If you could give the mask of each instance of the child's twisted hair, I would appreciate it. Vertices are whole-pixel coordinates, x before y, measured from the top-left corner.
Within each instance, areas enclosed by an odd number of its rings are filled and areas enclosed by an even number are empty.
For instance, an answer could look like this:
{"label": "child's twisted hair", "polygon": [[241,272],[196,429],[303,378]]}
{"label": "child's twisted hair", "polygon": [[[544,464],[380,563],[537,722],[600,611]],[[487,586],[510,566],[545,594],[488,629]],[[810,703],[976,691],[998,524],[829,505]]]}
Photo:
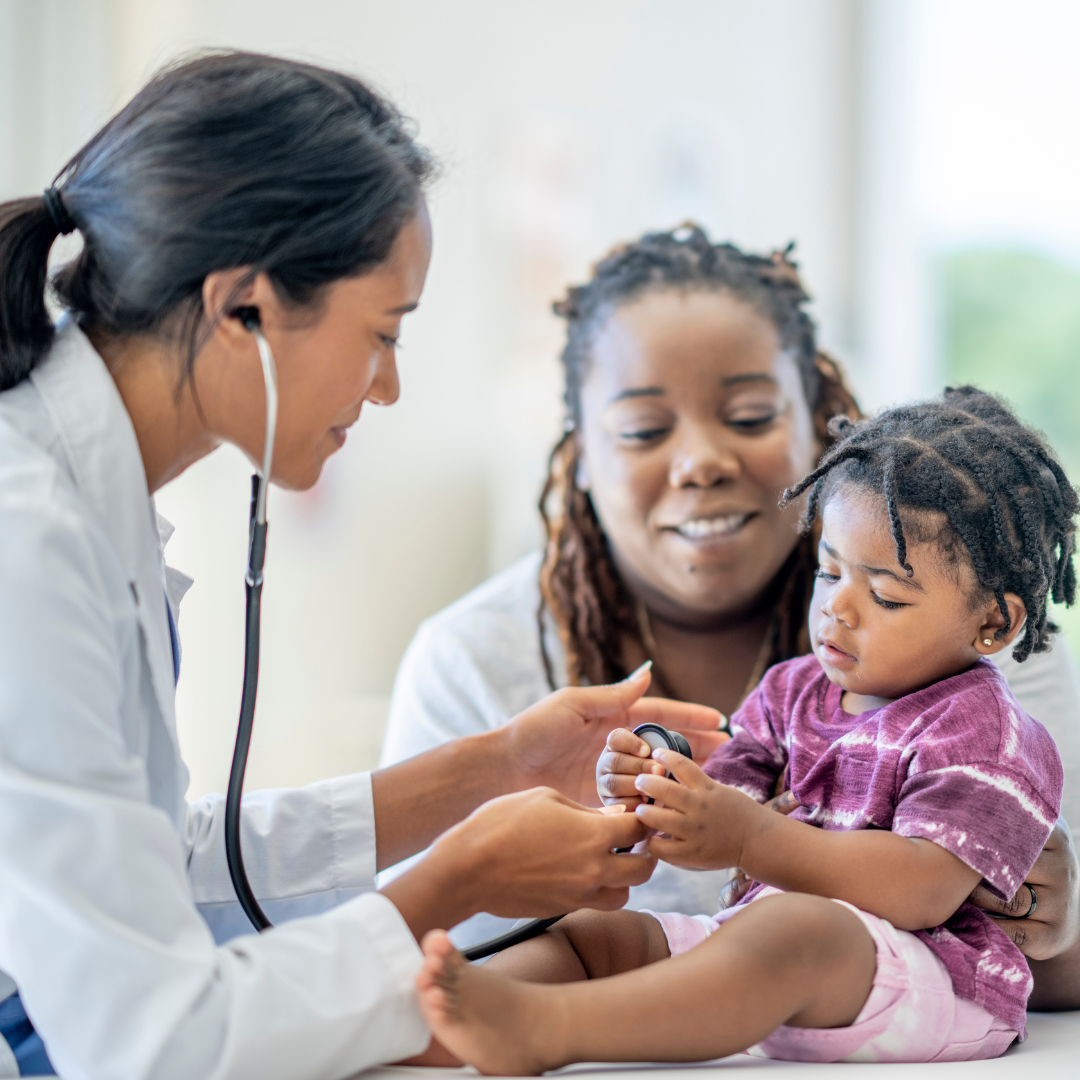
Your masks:
{"label": "child's twisted hair", "polygon": [[[1001,640],[1013,627],[1005,600],[1006,591],[1018,595],[1028,611],[1025,634],[1012,653],[1017,661],[1050,648],[1050,638],[1058,629],[1048,618],[1047,601],[1073,604],[1076,590],[1074,556],[1078,495],[1041,435],[1023,424],[1000,399],[967,385],[945,391],[943,399],[897,408],[860,423],[837,417],[829,426],[838,441],[814,471],[782,496],[785,503],[811,489],[801,524],[805,533],[811,528],[833,474],[837,483],[852,482],[881,494],[885,499],[898,562],[911,576],[905,532],[921,541],[935,540],[954,561],[966,550],[981,589],[995,597],[1006,624],[995,635]],[[914,515],[930,512],[944,515],[948,525],[935,536]]]}
{"label": "child's twisted hair", "polygon": [[[570,684],[614,682],[627,674],[622,652],[626,636],[641,639],[635,609],[614,564],[607,540],[587,493],[577,486],[581,390],[596,333],[618,308],[651,291],[715,291],[746,301],[776,327],[782,348],[794,355],[819,439],[827,449],[835,441],[826,428],[829,420],[840,413],[857,418],[860,413],[835,361],[817,348],[814,324],[804,308],[809,299],[788,249],[765,257],[745,253],[730,244],[713,244],[703,229],[690,223],[674,231],[648,234],[637,241],[617,247],[597,265],[589,283],[571,288],[553,308],[569,325],[563,356],[568,429],[552,451],[540,505],[548,539],[541,573],[540,646],[550,686],[556,685],[544,640],[544,610],[550,611],[564,647]],[[769,664],[810,651],[804,623],[817,560],[813,545],[804,538],[786,564]]]}

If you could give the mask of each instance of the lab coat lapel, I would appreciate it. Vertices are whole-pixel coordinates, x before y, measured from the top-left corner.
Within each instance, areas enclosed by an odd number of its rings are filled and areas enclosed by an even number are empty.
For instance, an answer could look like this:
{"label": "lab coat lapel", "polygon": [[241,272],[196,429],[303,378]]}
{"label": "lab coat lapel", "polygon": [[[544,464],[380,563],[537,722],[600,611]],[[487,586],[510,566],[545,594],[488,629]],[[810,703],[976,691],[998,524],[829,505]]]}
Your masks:
{"label": "lab coat lapel", "polygon": [[155,506],[147,490],[145,473],[134,429],[120,395],[100,356],[74,322],[64,320],[48,357],[30,375],[53,419],[77,487],[115,551],[130,584],[145,644],[145,653],[157,702],[171,739],[176,744],[173,665],[165,599],[165,574]]}

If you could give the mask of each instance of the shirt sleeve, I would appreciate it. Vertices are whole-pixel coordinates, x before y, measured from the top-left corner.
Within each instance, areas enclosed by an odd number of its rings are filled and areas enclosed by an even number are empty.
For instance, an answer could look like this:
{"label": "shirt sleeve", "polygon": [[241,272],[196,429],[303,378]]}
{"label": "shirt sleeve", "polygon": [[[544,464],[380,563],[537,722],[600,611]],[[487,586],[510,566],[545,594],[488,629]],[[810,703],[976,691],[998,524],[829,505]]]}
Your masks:
{"label": "shirt sleeve", "polygon": [[[37,495],[0,507],[0,893],[0,968],[13,978],[60,1074],[79,1077],[218,1078],[261,1077],[273,1080],[345,1077],[369,1066],[418,1053],[429,1039],[412,986],[422,958],[411,934],[392,904],[377,894],[363,895],[317,918],[306,918],[218,947],[196,909],[186,873],[188,853],[168,812],[152,802],[141,748],[145,747],[150,691],[127,584],[105,540],[81,519]],[[277,802],[276,810],[297,812],[302,805]]]}
{"label": "shirt sleeve", "polygon": [[[299,917],[318,914],[374,888],[376,858],[373,797],[369,772],[326,780],[296,789],[264,790],[245,795],[242,802],[241,839],[249,882],[267,917],[275,925]],[[187,858],[187,877],[195,901],[219,944],[253,929],[236,898],[226,864],[224,836],[225,800],[222,795],[209,795],[189,806],[182,836]]]}
{"label": "shirt sleeve", "polygon": [[1063,772],[1051,737],[1009,700],[991,693],[985,686],[938,704],[913,743],[892,823],[893,833],[930,840],[949,851],[982,875],[983,883],[1002,898],[1010,898],[1023,883],[1057,819]]}
{"label": "shirt sleeve", "polygon": [[775,787],[787,764],[787,750],[775,736],[765,692],[766,683],[764,679],[751,693],[732,717],[730,723],[732,739],[715,750],[704,766],[704,771],[715,780],[734,787],[762,803],[773,797]]}

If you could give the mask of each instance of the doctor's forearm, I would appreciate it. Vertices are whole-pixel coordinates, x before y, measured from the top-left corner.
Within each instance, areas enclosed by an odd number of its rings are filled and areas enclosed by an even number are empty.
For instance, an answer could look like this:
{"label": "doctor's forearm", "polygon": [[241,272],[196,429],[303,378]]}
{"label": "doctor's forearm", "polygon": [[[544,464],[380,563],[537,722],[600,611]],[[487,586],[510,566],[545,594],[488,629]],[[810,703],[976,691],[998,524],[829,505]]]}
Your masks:
{"label": "doctor's forearm", "polygon": [[382,870],[428,847],[435,838],[484,802],[514,789],[500,734],[498,730],[457,739],[393,766],[373,772],[372,779],[375,819],[377,869]]}

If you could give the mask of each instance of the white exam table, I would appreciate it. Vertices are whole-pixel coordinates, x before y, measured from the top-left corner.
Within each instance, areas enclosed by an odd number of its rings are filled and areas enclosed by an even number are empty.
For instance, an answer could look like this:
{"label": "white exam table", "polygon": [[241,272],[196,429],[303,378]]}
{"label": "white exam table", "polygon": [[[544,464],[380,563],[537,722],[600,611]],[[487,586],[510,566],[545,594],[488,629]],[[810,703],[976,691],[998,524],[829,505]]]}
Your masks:
{"label": "white exam table", "polygon": [[[557,1076],[586,1074],[604,1080],[642,1080],[640,1074],[647,1071],[649,1080],[688,1080],[687,1071],[692,1071],[703,1080],[736,1080],[743,1070],[754,1080],[800,1080],[823,1080],[834,1075],[841,1080],[1024,1080],[1080,1080],[1080,1011],[1063,1013],[1030,1013],[1028,1017],[1028,1039],[1024,1044],[1010,1048],[1001,1058],[987,1061],[923,1065],[806,1064],[774,1061],[741,1054],[706,1063],[681,1065],[617,1064],[576,1065],[561,1071]],[[477,1076],[472,1069],[453,1070],[412,1067],[385,1067],[362,1073],[364,1080],[453,1080]]]}

